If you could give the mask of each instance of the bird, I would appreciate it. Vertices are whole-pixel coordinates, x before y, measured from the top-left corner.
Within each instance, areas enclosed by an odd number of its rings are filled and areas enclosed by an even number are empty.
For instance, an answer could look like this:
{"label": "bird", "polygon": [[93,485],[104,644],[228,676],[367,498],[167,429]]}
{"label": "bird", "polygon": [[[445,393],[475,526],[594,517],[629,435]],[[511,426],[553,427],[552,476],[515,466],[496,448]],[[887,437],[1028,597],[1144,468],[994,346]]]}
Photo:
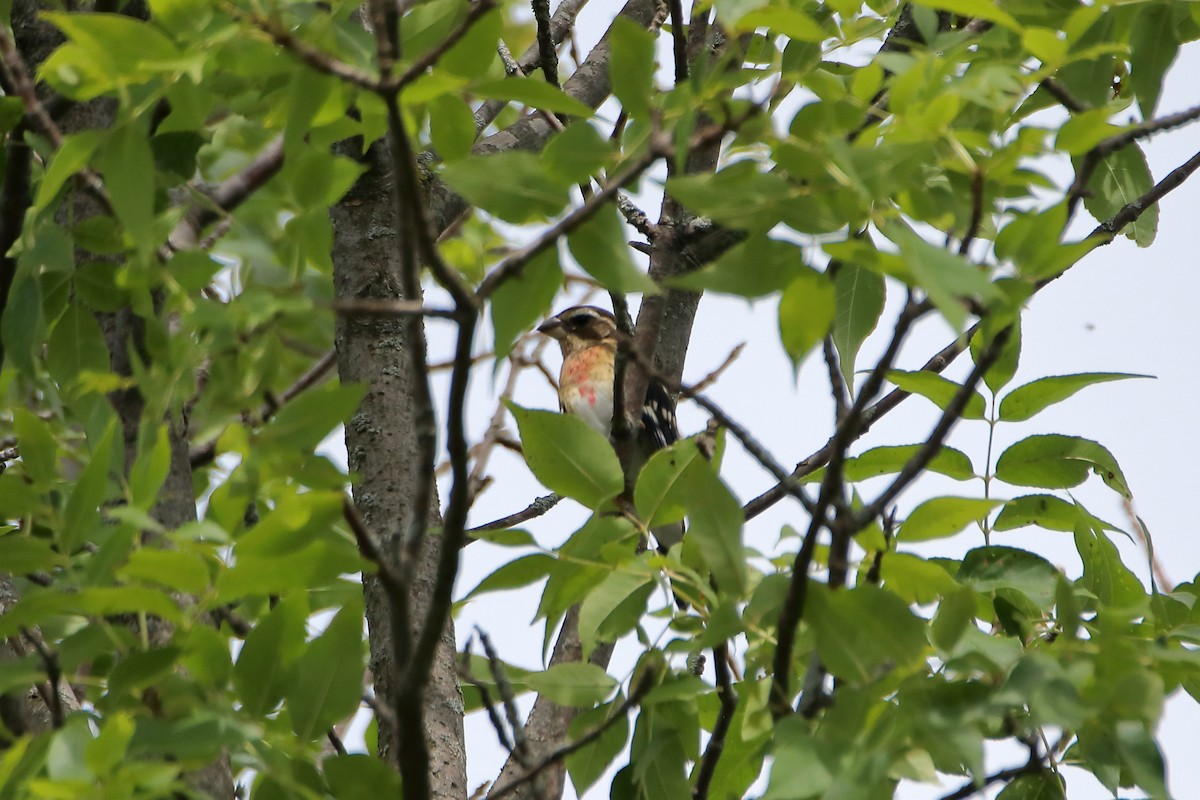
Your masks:
{"label": "bird", "polygon": [[[561,411],[575,416],[606,437],[610,436],[613,412],[614,369],[620,334],[614,314],[596,306],[584,305],[569,308],[548,319],[536,330],[559,342],[563,358],[558,389]],[[680,439],[675,412],[675,401],[661,381],[652,378],[649,382],[637,429],[637,469],[654,453],[675,443]],[[683,521],[666,526],[657,527],[652,531],[662,553],[681,541],[684,533]]]}

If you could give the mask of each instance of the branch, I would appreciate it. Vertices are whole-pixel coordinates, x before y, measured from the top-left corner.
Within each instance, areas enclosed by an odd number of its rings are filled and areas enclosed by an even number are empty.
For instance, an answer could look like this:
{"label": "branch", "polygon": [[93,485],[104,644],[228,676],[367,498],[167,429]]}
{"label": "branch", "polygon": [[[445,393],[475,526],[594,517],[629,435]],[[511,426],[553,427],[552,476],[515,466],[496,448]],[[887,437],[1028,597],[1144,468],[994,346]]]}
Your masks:
{"label": "branch", "polygon": [[733,687],[728,661],[729,655],[727,642],[723,641],[713,647],[714,670],[720,706],[715,724],[698,769],[696,783],[692,795],[692,800],[707,800],[708,795],[718,762],[724,751],[725,743],[739,699]]}
{"label": "branch", "polygon": [[528,767],[529,746],[521,723],[513,689],[507,678],[503,664],[486,633],[476,625],[476,630],[488,660],[490,670],[504,705],[505,713],[509,726],[512,731],[512,745],[511,750],[523,766]]}
{"label": "branch", "polygon": [[56,730],[62,728],[65,718],[62,700],[59,692],[62,675],[62,671],[57,653],[49,648],[39,633],[22,626],[20,629],[23,636],[35,649],[47,674],[48,696],[43,698],[51,713],[52,727]]}
{"label": "branch", "polygon": [[639,703],[657,681],[657,675],[652,671],[648,671],[642,678],[626,700],[604,722],[590,730],[578,739],[568,744],[559,747],[552,751],[541,761],[519,777],[501,787],[493,789],[487,796],[488,800],[497,800],[514,791],[554,764],[595,741]]}
{"label": "branch", "polygon": [[559,495],[551,493],[537,498],[521,511],[469,529],[467,533],[476,533],[507,529],[544,515],[562,499]]}
{"label": "branch", "polygon": [[1047,77],[1040,82],[1039,87],[1048,93],[1070,112],[1075,113],[1081,113],[1091,109],[1088,104],[1074,97],[1066,87],[1057,78]]}
{"label": "branch", "polygon": [[674,64],[674,76],[676,85],[686,82],[689,76],[689,69],[686,36],[683,20],[682,0],[670,0],[670,16],[672,33]]}
{"label": "branch", "polygon": [[[25,141],[22,132],[14,131],[9,135],[6,147],[6,166],[0,198],[0,320],[5,313],[17,268],[17,260],[7,254],[18,239],[23,229],[26,212],[30,204],[30,177],[33,151]],[[0,366],[4,365],[4,343],[0,340]]]}
{"label": "branch", "polygon": [[551,29],[551,17],[549,0],[532,0],[532,9],[536,24],[536,42],[539,54],[539,64],[548,83],[556,88],[560,87],[558,75],[558,60],[556,46]]}

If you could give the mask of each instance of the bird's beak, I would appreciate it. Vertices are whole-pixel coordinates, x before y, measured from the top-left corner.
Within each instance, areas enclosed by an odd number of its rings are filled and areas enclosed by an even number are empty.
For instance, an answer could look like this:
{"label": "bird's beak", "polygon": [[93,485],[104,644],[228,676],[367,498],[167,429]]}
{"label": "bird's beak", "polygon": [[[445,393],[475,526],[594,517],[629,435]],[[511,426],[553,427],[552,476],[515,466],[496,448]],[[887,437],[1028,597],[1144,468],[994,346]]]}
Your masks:
{"label": "bird's beak", "polygon": [[565,330],[562,321],[555,317],[548,320],[539,327],[538,332],[554,339],[562,339],[565,335]]}

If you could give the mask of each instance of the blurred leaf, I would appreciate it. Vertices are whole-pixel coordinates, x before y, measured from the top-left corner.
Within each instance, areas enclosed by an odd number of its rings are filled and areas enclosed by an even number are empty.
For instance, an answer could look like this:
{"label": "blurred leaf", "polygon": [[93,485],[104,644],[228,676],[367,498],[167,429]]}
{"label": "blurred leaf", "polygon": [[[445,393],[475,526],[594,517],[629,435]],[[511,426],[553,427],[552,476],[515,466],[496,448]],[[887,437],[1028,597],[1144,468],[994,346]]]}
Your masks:
{"label": "blurred leaf", "polygon": [[113,206],[124,229],[139,251],[145,254],[152,253],[156,244],[154,230],[154,203],[155,171],[152,153],[144,130],[139,122],[129,122],[113,130],[100,153],[100,165]]}
{"label": "blurred leaf", "polygon": [[787,800],[821,796],[830,789],[834,781],[833,774],[836,770],[836,756],[831,753],[821,753],[821,745],[826,743],[814,734],[805,723],[794,717],[784,718],[777,729],[772,746],[773,760],[768,788],[763,800]]}
{"label": "blurred leaf", "polygon": [[925,541],[954,535],[973,522],[979,522],[998,506],[1003,505],[1006,501],[994,499],[975,499],[955,497],[940,497],[925,501],[910,513],[900,528],[896,538],[906,541]]}
{"label": "blurred leaf", "polygon": [[1071,436],[1048,434],[1031,436],[1012,445],[1000,456],[996,464],[995,477],[1009,484],[1045,488],[1070,488],[1082,483],[1093,470],[1108,486],[1126,498],[1131,496],[1124,475],[1110,452],[1094,441]]}
{"label": "blurred leaf", "polygon": [[289,690],[296,663],[305,646],[305,625],[309,610],[306,598],[302,593],[283,598],[270,613],[252,629],[239,653],[233,674],[233,682],[245,711],[253,717],[261,717],[272,710]]}
{"label": "blurred leaf", "polygon": [[1030,552],[1016,548],[997,546],[988,546],[973,549],[964,557],[957,576],[959,581],[979,592],[984,593],[1005,589],[1012,589],[1022,593],[1041,608],[1048,608],[1054,601],[1057,586],[1058,570],[1042,557]]}
{"label": "blurred leaf", "polygon": [[931,639],[939,649],[949,651],[956,645],[969,625],[974,622],[977,608],[976,595],[971,589],[964,587],[948,593],[942,600],[931,624]]}
{"label": "blurred leaf", "polygon": [[608,40],[611,52],[608,67],[613,93],[620,102],[624,112],[631,117],[645,118],[648,113],[653,83],[654,70],[655,36],[640,25],[622,16],[618,16],[610,29]]}
{"label": "blurred leaf", "polygon": [[519,224],[553,216],[562,211],[568,201],[567,183],[549,175],[535,154],[522,151],[507,151],[485,156],[469,156],[443,167],[443,177],[450,186],[465,197],[470,203],[506,221]]}
{"label": "blurred leaf", "polygon": [[1080,509],[1074,531],[1075,544],[1083,563],[1084,572],[1080,581],[1103,605],[1127,608],[1141,606],[1145,599],[1146,593],[1141,583],[1123,562],[1117,549],[1102,531],[1094,529],[1088,514]]}
{"label": "blurred leaf", "polygon": [[[1003,346],[999,356],[990,368],[985,371],[983,378],[984,383],[994,395],[1011,381],[1019,364],[1022,338],[1022,331],[1020,317],[1016,316],[1008,328],[1008,337]],[[970,349],[973,362],[978,363],[984,348],[992,341],[986,334],[994,321],[992,318],[985,318],[980,332],[971,338]]]}
{"label": "blurred leaf", "polygon": [[310,740],[321,735],[335,723],[351,715],[360,703],[364,665],[363,630],[363,608],[359,605],[349,605],[339,611],[319,637],[312,641],[296,661],[296,669],[284,690],[294,732],[302,740]]}
{"label": "blurred leaf", "polygon": [[108,373],[110,368],[109,354],[99,327],[94,317],[78,304],[71,304],[55,326],[47,344],[46,367],[68,397],[76,396],[81,374],[86,371],[103,374]]}
{"label": "blurred leaf", "polygon": [[154,431],[154,439],[148,448],[143,448],[130,470],[129,479],[131,500],[136,508],[148,512],[155,503],[170,471],[171,445],[168,427],[160,424]]}
{"label": "blurred leaf", "polygon": [[562,181],[573,183],[585,183],[613,159],[614,152],[613,145],[599,134],[592,125],[576,121],[552,138],[542,152],[542,160],[547,169]]}
{"label": "blurred leaf", "polygon": [[460,96],[446,94],[430,101],[428,108],[429,113],[431,141],[439,154],[446,163],[456,161],[469,155],[476,137],[474,118],[470,108]]}
{"label": "blurred leaf", "polygon": [[1131,70],[1130,78],[1143,118],[1147,120],[1154,118],[1164,76],[1176,57],[1179,49],[1178,27],[1175,21],[1175,5],[1167,3],[1152,3],[1133,15],[1129,41]]}
{"label": "blurred leaf", "polygon": [[617,686],[617,682],[598,666],[588,663],[573,662],[555,664],[543,672],[529,674],[526,678],[526,683],[535,691],[554,702],[568,707],[587,708],[596,705],[609,697]]}
{"label": "blurred leaf", "polygon": [[798,272],[781,296],[779,308],[779,327],[784,349],[794,364],[799,364],[816,344],[829,333],[836,315],[836,295],[834,286],[824,274],[808,269]]}
{"label": "blurred leaf", "polygon": [[495,352],[497,363],[511,353],[517,337],[538,321],[549,315],[553,301],[562,285],[563,277],[559,264],[557,250],[549,248],[525,265],[523,269],[500,284],[492,296],[491,315],[495,336]]}
{"label": "blurred leaf", "polygon": [[695,290],[706,290],[753,298],[764,296],[783,289],[793,282],[801,272],[807,271],[801,249],[793,243],[772,239],[764,235],[755,235],[719,256],[716,261],[697,270],[688,272],[670,281],[671,286]]}
{"label": "blurred leaf", "polygon": [[333,794],[339,800],[378,800],[382,797],[402,797],[399,775],[394,768],[375,756],[361,753],[329,756],[322,761],[322,770]]}
{"label": "blurred leaf", "polygon": [[[614,642],[620,637],[637,626],[646,610],[647,601],[656,584],[652,573],[637,562],[614,570],[589,592],[581,605],[578,620],[578,630],[584,658],[589,658],[596,645],[602,642]],[[626,571],[632,568],[634,572]]]}
{"label": "blurred leaf", "polygon": [[552,113],[570,115],[586,119],[593,113],[591,108],[540,78],[514,77],[476,85],[471,88],[472,93],[480,97],[518,103]]}
{"label": "blurred leaf", "polygon": [[[484,74],[498,57],[495,44],[501,37],[504,23],[501,12],[497,9],[493,9],[478,17],[466,32],[437,62],[437,68],[468,79],[473,79]],[[456,13],[466,14],[466,5],[456,2]],[[404,50],[408,54],[413,54],[412,50]]]}
{"label": "blurred leaf", "polygon": [[118,576],[123,579],[157,584],[184,593],[198,595],[206,591],[210,584],[208,568],[204,560],[196,554],[177,550],[163,550],[147,547],[143,547],[133,552],[125,565],[118,570]]}
{"label": "blurred leaf", "polygon": [[12,408],[14,430],[20,449],[21,463],[27,475],[36,483],[48,485],[57,479],[57,453],[55,440],[49,429],[49,424],[24,408]]}
{"label": "blurred leaf", "polygon": [[92,450],[91,457],[85,466],[67,501],[59,542],[60,551],[69,554],[84,543],[85,539],[100,522],[100,506],[107,496],[112,445],[118,423],[113,419],[106,428],[103,435]]}
{"label": "blurred leaf", "polygon": [[1005,396],[999,407],[999,419],[1006,421],[1023,421],[1029,419],[1047,407],[1066,399],[1087,386],[1099,383],[1136,378],[1150,378],[1154,376],[1122,373],[1085,373],[1050,377],[1036,380],[1014,389]]}
{"label": "blurred leaf", "polygon": [[882,276],[877,272],[852,263],[842,263],[834,276],[836,295],[836,313],[833,330],[833,340],[839,354],[840,368],[848,387],[853,392],[856,360],[860,347],[870,333],[875,329],[882,314],[886,297],[886,285]]}
{"label": "blurred leaf", "polygon": [[902,259],[919,287],[925,290],[930,299],[955,330],[962,330],[968,314],[962,300],[977,298],[984,303],[1004,299],[1003,295],[990,280],[987,273],[956,254],[927,242],[906,225],[897,221],[886,225],[882,232],[899,247]]}
{"label": "blurred leaf", "polygon": [[592,742],[576,750],[566,757],[566,766],[577,795],[582,796],[604,773],[625,747],[629,736],[628,714],[621,714],[620,718],[609,724],[610,719],[624,699],[619,693],[610,703],[580,712],[571,722],[568,732],[570,741],[577,741],[585,735],[607,724],[608,726],[600,736]]}
{"label": "blurred leaf", "polygon": [[997,800],[1065,800],[1065,794],[1062,780],[1051,771],[1047,770],[1021,775],[1007,785],[997,796]]}
{"label": "blurred leaf", "polygon": [[904,670],[919,658],[926,646],[925,622],[912,614],[906,603],[890,591],[869,585],[831,592],[818,586],[810,586],[806,619],[816,632],[818,650],[823,661],[833,674],[856,683],[867,683],[878,677],[884,667]]}
{"label": "blurred leaf", "polygon": [[592,429],[579,418],[551,412],[530,410],[508,403],[508,408],[518,423],[525,459],[531,471],[548,488],[594,509],[621,492],[624,487],[624,479],[620,464],[606,437]]}
{"label": "blurred leaf", "polygon": [[893,552],[885,554],[882,560],[881,573],[883,584],[887,589],[906,602],[921,604],[932,602],[940,597],[956,590],[958,585],[953,576],[936,560],[927,560],[910,553]]}
{"label": "blurred leaf", "polygon": [[633,263],[626,240],[626,233],[615,208],[603,208],[590,219],[568,234],[567,243],[571,253],[583,269],[608,289],[620,292],[640,292],[654,295],[658,290],[654,282]]}
{"label": "blurred leaf", "polygon": [[1073,531],[1077,515],[1077,509],[1073,504],[1051,495],[1035,494],[1014,498],[1001,510],[993,525],[993,530],[997,532],[1011,530],[1030,525],[1056,531]]}
{"label": "blurred leaf", "polygon": [[342,385],[335,382],[329,382],[307,390],[284,405],[276,415],[263,429],[258,439],[258,446],[288,449],[303,452],[310,452],[338,425],[347,421],[353,415],[366,391],[366,386],[361,384]]}

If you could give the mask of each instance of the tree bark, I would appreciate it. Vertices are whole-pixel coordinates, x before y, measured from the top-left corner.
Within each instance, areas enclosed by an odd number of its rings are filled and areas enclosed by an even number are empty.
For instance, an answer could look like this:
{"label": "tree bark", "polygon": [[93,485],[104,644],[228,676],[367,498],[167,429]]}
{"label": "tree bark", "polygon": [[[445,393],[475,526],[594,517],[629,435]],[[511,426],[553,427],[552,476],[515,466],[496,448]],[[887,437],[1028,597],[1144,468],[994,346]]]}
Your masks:
{"label": "tree bark", "polygon": [[[353,491],[356,504],[385,556],[394,557],[411,514],[428,513],[434,526],[440,522],[435,491],[432,508],[414,509],[411,502],[418,475],[411,454],[416,451],[416,424],[407,348],[425,346],[425,341],[406,342],[404,322],[394,317],[340,317],[335,331],[339,373],[342,382],[366,384],[367,391],[358,410],[345,429],[349,469],[358,476]],[[348,194],[330,211],[334,229],[334,285],[337,298],[402,298],[397,274],[400,244],[397,240],[390,170],[385,147],[379,141],[369,148],[364,159],[368,168]],[[430,753],[433,798],[466,798],[466,762],[463,727],[463,701],[458,682],[453,620],[444,629],[424,697],[425,724]],[[392,698],[395,678],[390,604],[378,580],[368,576],[364,581],[365,606],[370,632],[370,661],[376,696],[386,703]],[[433,586],[441,537],[432,533],[426,538],[409,591],[414,632],[426,615]],[[379,722],[378,755],[398,767],[395,731]]]}

